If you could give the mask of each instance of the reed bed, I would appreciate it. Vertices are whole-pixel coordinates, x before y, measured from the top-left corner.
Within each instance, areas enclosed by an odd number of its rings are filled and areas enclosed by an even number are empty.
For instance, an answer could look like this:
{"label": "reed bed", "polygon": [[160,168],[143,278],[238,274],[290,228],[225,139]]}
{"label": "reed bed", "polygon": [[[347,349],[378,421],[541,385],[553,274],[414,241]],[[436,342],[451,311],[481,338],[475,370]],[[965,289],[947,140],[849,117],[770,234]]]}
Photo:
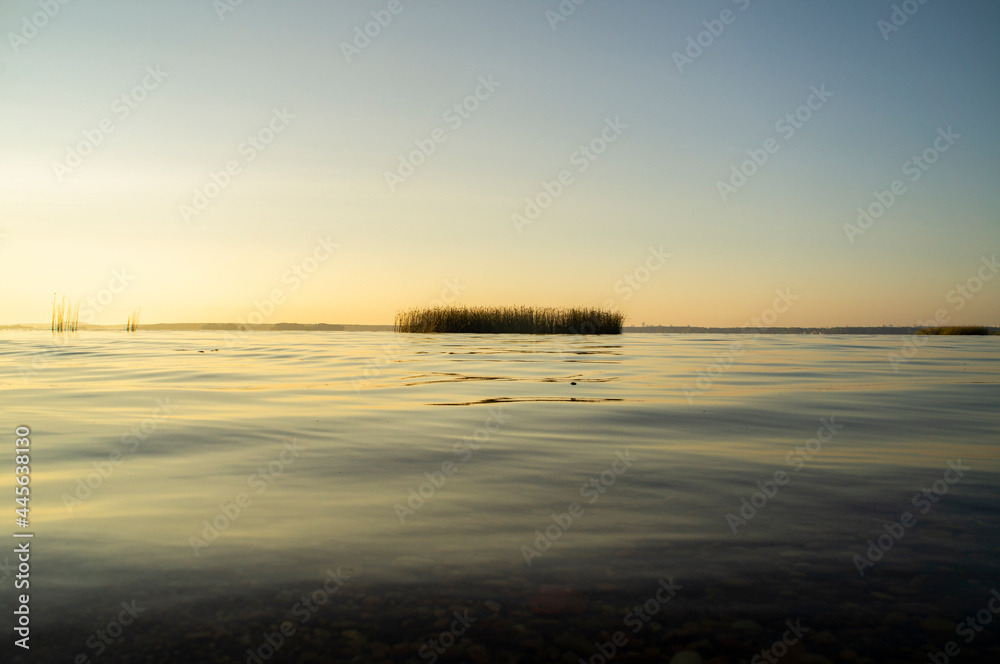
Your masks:
{"label": "reed bed", "polygon": [[916,334],[929,335],[986,335],[990,334],[988,326],[951,326],[949,327],[929,327],[919,330]]}
{"label": "reed bed", "polygon": [[126,331],[135,332],[138,328],[138,324],[140,309],[137,309],[129,316],[126,327]]}
{"label": "reed bed", "polygon": [[54,296],[52,314],[52,332],[75,332],[78,330],[79,308],[79,303],[74,305],[65,295],[60,302]]}
{"label": "reed bed", "polygon": [[543,308],[522,306],[506,307],[451,307],[416,308],[396,313],[394,329],[396,333],[538,334],[621,334],[624,318],[623,314],[596,308]]}

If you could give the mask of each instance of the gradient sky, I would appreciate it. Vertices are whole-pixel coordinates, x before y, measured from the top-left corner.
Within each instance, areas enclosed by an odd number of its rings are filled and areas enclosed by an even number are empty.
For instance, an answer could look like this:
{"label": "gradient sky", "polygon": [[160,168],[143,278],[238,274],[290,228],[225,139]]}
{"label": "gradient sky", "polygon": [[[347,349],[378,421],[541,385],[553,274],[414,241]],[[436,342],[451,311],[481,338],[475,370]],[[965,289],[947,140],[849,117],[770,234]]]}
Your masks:
{"label": "gradient sky", "polygon": [[[1000,281],[981,261],[1000,253],[999,4],[990,0],[927,1],[886,39],[878,21],[891,21],[893,1],[822,2],[675,2],[588,0],[552,28],[560,2],[400,0],[400,13],[386,14],[390,1],[343,2],[247,0],[223,13],[223,1],[70,0],[51,18],[38,13],[49,3],[14,0],[0,4],[0,218],[0,324],[47,322],[54,292],[101,308],[80,321],[123,325],[130,310],[142,307],[142,322],[235,322],[261,306],[267,322],[391,323],[395,310],[428,304],[457,282],[463,304],[611,305],[628,315],[627,324],[740,325],[765,311],[784,288],[798,298],[774,325],[911,325],[944,308],[950,322],[1000,324]],[[779,149],[725,201],[717,185],[771,137]],[[446,137],[405,182],[390,190],[385,175],[437,129]],[[511,219],[566,169],[573,181],[534,222],[517,229]],[[850,242],[845,228],[898,178],[905,189],[879,218]],[[241,169],[204,210],[186,220],[181,210],[232,160]],[[958,136],[914,182],[903,166],[949,128]],[[627,128],[581,173],[578,152],[617,117]],[[823,86],[832,94],[792,135],[775,125]],[[295,116],[252,161],[242,143],[268,126],[276,109]],[[342,46],[373,20],[372,11],[392,18],[349,63]],[[499,83],[460,124],[445,112],[475,92],[481,77]],[[101,141],[70,173],[56,173],[87,134]],[[700,37],[707,46],[679,71],[676,59],[707,27],[722,33]],[[327,260],[312,262],[319,237],[339,245]],[[671,254],[658,270],[644,272],[651,249]],[[625,285],[625,275],[649,279],[637,289]],[[277,290],[281,296],[273,312],[262,302]],[[146,80],[130,109],[121,101]],[[971,278],[975,294],[951,292]],[[730,24],[712,23],[726,9]]]}

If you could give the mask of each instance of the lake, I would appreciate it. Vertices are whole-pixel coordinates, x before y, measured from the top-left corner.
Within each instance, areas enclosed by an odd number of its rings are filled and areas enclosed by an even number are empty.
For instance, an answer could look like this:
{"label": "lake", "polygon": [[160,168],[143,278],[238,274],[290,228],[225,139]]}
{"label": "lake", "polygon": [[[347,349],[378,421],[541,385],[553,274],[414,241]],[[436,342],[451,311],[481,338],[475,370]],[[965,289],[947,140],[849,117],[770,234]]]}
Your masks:
{"label": "lake", "polygon": [[0,551],[0,609],[10,622],[21,592],[30,592],[30,652],[11,647],[13,662],[579,662],[735,663],[740,661],[827,662],[919,662],[952,646],[958,662],[1000,662],[1000,546],[1000,338],[792,335],[476,336],[333,332],[82,332],[72,335],[0,331],[0,400],[10,456],[0,478],[8,502],[13,495],[15,427],[30,428],[30,528],[10,527],[9,533],[30,533],[30,590],[14,590],[16,553]]}

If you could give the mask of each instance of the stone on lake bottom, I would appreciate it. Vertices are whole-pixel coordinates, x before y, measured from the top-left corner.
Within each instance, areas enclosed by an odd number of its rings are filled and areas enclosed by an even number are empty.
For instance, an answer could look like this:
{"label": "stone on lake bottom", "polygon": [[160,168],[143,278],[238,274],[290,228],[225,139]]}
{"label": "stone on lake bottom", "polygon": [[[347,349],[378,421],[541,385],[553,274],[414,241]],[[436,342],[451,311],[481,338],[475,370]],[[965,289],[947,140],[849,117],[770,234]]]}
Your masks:
{"label": "stone on lake bottom", "polygon": [[570,613],[581,613],[586,610],[586,598],[580,593],[568,587],[543,585],[540,590],[529,602],[529,608],[532,613],[538,615],[556,615]]}
{"label": "stone on lake bottom", "polygon": [[698,652],[690,650],[683,650],[685,651],[680,651],[673,655],[670,661],[670,664],[702,664],[702,658]]}

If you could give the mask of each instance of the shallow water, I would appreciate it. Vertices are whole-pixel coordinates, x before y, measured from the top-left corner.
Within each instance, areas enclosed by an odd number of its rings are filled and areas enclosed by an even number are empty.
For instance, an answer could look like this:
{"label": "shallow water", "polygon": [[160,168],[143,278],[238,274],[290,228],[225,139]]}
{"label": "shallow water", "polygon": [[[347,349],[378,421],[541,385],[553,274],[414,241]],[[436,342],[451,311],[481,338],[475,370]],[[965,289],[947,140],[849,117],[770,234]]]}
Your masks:
{"label": "shallow water", "polygon": [[[599,337],[396,335],[389,333],[254,333],[242,338],[220,332],[79,333],[0,332],[0,403],[10,444],[19,424],[31,428],[31,656],[15,653],[15,661],[248,661],[248,649],[265,661],[456,661],[601,661],[600,647],[620,661],[667,661],[680,649],[694,649],[707,662],[745,661],[782,638],[788,619],[808,628],[784,661],[920,662],[955,639],[963,662],[1000,661],[999,624],[989,624],[967,644],[957,624],[985,609],[1000,581],[1000,352],[1000,338],[928,337],[909,358],[904,336],[630,335]],[[454,625],[454,611],[466,611],[475,621],[440,654],[423,647]],[[96,639],[133,599],[144,610],[114,638]],[[0,571],[0,611],[11,617],[16,595],[11,575]],[[665,605],[654,599],[661,579],[680,587]],[[10,497],[14,473],[12,458],[0,484]],[[288,620],[296,633],[263,640]],[[881,534],[892,549],[865,554]],[[629,639],[624,646],[604,645],[620,629]],[[303,610],[302,598],[313,593],[326,601]],[[913,527],[891,525],[911,512]],[[648,606],[648,622],[628,611]]]}

